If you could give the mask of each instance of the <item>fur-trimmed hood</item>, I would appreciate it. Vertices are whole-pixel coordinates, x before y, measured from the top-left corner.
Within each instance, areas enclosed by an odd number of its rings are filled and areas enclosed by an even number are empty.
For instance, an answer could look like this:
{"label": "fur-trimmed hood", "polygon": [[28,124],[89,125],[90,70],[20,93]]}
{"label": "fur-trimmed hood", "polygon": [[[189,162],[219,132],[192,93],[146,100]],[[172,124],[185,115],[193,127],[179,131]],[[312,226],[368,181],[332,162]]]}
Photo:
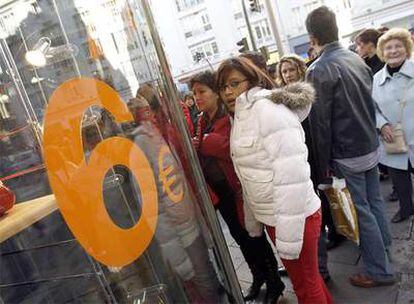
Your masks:
{"label": "fur-trimmed hood", "polygon": [[256,236],[262,233],[259,222],[276,228],[276,247],[280,256],[285,259],[298,259],[303,246],[303,233],[305,226],[305,219],[320,209],[320,201],[313,188],[309,173],[309,166],[307,162],[308,152],[306,148],[305,137],[298,119],[304,119],[309,111],[313,98],[313,90],[309,85],[301,83],[291,86],[273,90],[267,90],[259,87],[255,87],[240,95],[236,100],[234,117],[230,139],[231,155],[235,169],[243,189],[244,203],[250,208],[245,208],[245,226],[251,236]]}
{"label": "fur-trimmed hood", "polygon": [[314,102],[315,96],[315,91],[311,84],[304,82],[298,82],[278,89],[272,90],[269,99],[278,104],[283,104],[292,110],[298,110],[296,109],[306,108]]}
{"label": "fur-trimmed hood", "polygon": [[284,87],[276,89],[271,91],[272,92],[268,98],[272,101],[277,104],[283,104],[296,113],[301,121],[305,120],[309,114],[312,105],[315,99],[315,91],[311,84],[304,82],[299,82]]}
{"label": "fur-trimmed hood", "polygon": [[281,88],[277,88],[272,90],[266,90],[255,88],[253,88],[249,94],[252,98],[248,98],[251,104],[258,100],[264,98],[268,99],[277,104],[282,104],[284,105],[296,113],[301,121],[305,120],[309,114],[313,103],[315,99],[315,91],[312,85],[308,83],[304,82],[299,82]]}

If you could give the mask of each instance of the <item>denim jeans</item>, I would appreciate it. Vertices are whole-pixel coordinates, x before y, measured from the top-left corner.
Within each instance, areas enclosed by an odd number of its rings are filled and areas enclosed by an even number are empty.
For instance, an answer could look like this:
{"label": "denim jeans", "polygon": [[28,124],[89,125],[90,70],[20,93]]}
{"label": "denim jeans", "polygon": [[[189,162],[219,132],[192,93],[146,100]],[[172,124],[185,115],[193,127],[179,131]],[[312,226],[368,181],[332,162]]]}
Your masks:
{"label": "denim jeans", "polygon": [[388,257],[387,251],[391,245],[391,236],[389,231],[388,222],[385,215],[385,208],[383,199],[380,192],[379,174],[377,166],[367,171],[355,173],[338,163],[336,163],[337,168],[345,179],[357,212],[359,228],[361,254],[366,274],[375,280],[382,281],[390,280],[394,278],[394,273]]}

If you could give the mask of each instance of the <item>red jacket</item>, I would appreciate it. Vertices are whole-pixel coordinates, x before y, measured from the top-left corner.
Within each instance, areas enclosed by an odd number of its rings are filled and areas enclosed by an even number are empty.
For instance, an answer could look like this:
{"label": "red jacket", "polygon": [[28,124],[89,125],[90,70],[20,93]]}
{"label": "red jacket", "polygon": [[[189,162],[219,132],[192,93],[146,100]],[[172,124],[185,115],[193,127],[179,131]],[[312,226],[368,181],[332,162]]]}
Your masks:
{"label": "red jacket", "polygon": [[200,142],[198,150],[199,157],[214,157],[217,161],[219,166],[223,172],[229,185],[234,191],[236,198],[236,207],[242,224],[244,225],[243,214],[243,200],[241,184],[235,172],[230,153],[230,135],[231,127],[230,116],[226,114],[218,118],[214,119],[213,123],[208,133],[206,133],[206,129],[208,122],[205,113],[202,113],[197,126],[196,135]]}
{"label": "red jacket", "polygon": [[[198,193],[196,185],[194,182],[190,173],[190,167],[191,165],[185,157],[184,148],[182,145],[182,141],[177,131],[172,125],[167,118],[167,115],[162,108],[154,115],[154,122],[157,127],[160,131],[163,137],[170,147],[171,148],[173,147],[181,161],[182,166],[188,182],[194,193]],[[219,200],[217,196],[211,189],[208,184],[207,186],[213,206],[217,204]],[[190,132],[193,132],[192,129],[189,124]],[[188,110],[187,108],[187,113],[189,113]],[[188,123],[187,116],[186,118]],[[192,128],[192,122],[191,125]]]}
{"label": "red jacket", "polygon": [[189,108],[186,106],[184,102],[180,101],[180,104],[185,118],[189,129],[190,135],[193,136],[194,132],[194,126],[191,117]]}

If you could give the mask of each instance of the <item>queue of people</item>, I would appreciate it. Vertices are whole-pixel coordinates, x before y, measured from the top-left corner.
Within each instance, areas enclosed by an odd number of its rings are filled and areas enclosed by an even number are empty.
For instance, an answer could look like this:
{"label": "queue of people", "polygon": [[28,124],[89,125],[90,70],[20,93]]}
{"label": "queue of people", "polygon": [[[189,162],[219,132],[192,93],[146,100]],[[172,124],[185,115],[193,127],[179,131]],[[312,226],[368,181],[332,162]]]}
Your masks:
{"label": "queue of people", "polygon": [[365,288],[395,284],[396,280],[391,257],[392,239],[384,209],[385,203],[380,191],[379,165],[390,174],[401,209],[390,219],[394,223],[404,221],[414,214],[412,175],[414,152],[414,63],[410,58],[413,51],[413,42],[409,32],[403,29],[392,29],[381,32],[373,29],[365,30],[356,37],[356,53],[340,45],[335,14],[328,7],[322,6],[312,11],[305,20],[310,39],[312,61],[308,64],[298,55],[286,55],[279,60],[275,80],[267,73],[263,58],[256,53],[248,53],[223,61],[216,72],[208,71],[195,75],[189,82],[199,113],[194,131],[193,145],[198,154],[207,184],[218,199],[215,207],[222,216],[241,251],[252,273],[253,283],[245,296],[245,300],[253,300],[258,296],[261,286],[266,283],[266,303],[276,303],[285,287],[278,273],[278,265],[265,233],[274,244],[291,280],[299,303],[334,303],[325,283],[331,278],[327,267],[327,254],[326,225],[333,241],[340,243],[329,210],[329,202],[317,186],[331,182],[333,176],[344,178],[357,211],[363,271],[348,278],[352,285]]}
{"label": "queue of people", "polygon": [[244,224],[243,196],[241,186],[233,165],[230,153],[230,139],[231,121],[215,85],[215,76],[210,70],[196,75],[191,79],[190,84],[195,97],[198,108],[201,112],[193,142],[194,146],[198,153],[205,178],[209,186],[219,199],[216,207],[226,223],[232,236],[238,245],[251,271],[253,279],[253,284],[245,296],[245,300],[251,300],[257,297],[263,284],[266,283],[267,290],[265,298],[266,303],[275,303],[284,290],[285,286],[278,273],[278,264],[271,247],[267,241],[264,233],[250,234]]}

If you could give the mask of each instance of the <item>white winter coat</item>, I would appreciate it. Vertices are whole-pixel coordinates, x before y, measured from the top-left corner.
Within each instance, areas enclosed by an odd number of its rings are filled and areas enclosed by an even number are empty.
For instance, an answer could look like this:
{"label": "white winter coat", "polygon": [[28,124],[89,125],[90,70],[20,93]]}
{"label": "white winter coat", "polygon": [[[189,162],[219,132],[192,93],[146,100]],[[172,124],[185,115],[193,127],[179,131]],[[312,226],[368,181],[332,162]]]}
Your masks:
{"label": "white winter coat", "polygon": [[271,91],[258,88],[253,88],[239,96],[236,101],[235,113],[230,140],[232,157],[236,171],[242,185],[245,202],[245,220],[246,228],[251,236],[257,236],[262,230],[258,222],[276,228],[276,247],[281,257],[287,259],[297,259],[302,249],[305,221],[307,217],[315,213],[320,207],[320,201],[314,190],[310,175],[310,167],[307,161],[308,153],[305,143],[305,137],[301,122],[309,113],[314,94],[311,85],[301,83],[282,89],[278,89]]}

